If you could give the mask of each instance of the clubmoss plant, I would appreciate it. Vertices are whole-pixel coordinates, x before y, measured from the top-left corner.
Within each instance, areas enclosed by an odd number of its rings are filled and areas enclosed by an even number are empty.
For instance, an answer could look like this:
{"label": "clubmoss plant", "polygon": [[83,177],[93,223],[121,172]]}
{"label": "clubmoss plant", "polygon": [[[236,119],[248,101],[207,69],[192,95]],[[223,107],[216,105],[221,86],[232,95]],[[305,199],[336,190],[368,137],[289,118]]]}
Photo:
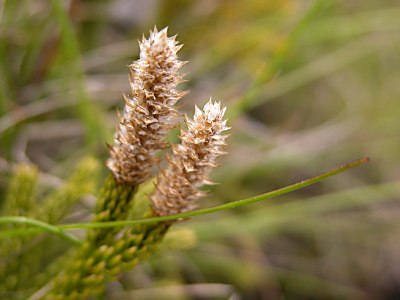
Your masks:
{"label": "clubmoss plant", "polygon": [[[167,37],[167,28],[159,31],[155,28],[147,39],[143,38],[140,43],[140,59],[129,66],[131,92],[124,96],[125,106],[119,120],[113,145],[109,145],[110,156],[106,163],[109,173],[104,181],[97,199],[92,223],[70,224],[52,224],[60,221],[72,204],[86,191],[92,192],[94,173],[98,173],[93,164],[89,162],[82,172],[78,171],[64,186],[47,198],[38,206],[35,199],[38,171],[32,167],[18,169],[15,178],[11,181],[9,194],[7,198],[6,213],[15,215],[0,217],[0,223],[12,228],[9,223],[35,226],[79,245],[75,251],[71,251],[58,259],[44,271],[39,260],[33,262],[22,259],[32,254],[45,260],[43,248],[27,251],[23,249],[25,242],[31,237],[18,236],[18,228],[4,232],[15,236],[10,247],[1,247],[10,253],[17,248],[18,254],[0,266],[0,288],[7,289],[1,293],[28,290],[37,283],[43,286],[28,299],[71,300],[105,298],[107,284],[123,272],[133,268],[152,254],[175,222],[193,216],[233,208],[287,193],[312,184],[330,176],[368,162],[368,158],[362,159],[309,179],[268,193],[206,209],[195,210],[198,198],[205,194],[199,189],[204,185],[214,183],[209,180],[209,174],[216,165],[218,157],[224,153],[227,126],[224,118],[225,108],[218,102],[210,101],[201,109],[196,106],[193,119],[186,116],[180,137],[181,142],[172,146],[171,154],[166,155],[167,166],[159,171],[153,193],[149,195],[148,208],[144,211],[133,203],[137,201],[143,205],[143,193],[136,194],[140,185],[148,185],[144,182],[150,178],[152,169],[156,168],[160,159],[158,152],[168,146],[166,139],[169,130],[175,126],[174,121],[179,114],[174,106],[186,92],[177,89],[177,85],[183,81],[183,74],[178,73],[184,62],[178,60],[177,53],[180,48],[174,37]],[[88,228],[86,239],[82,241],[64,231],[73,228]],[[30,286],[27,274],[33,270],[41,273]],[[128,220],[133,214],[139,220]]]}
{"label": "clubmoss plant", "polygon": [[[131,92],[125,96],[125,106],[115,136],[114,144],[109,146],[110,154],[107,165],[111,173],[106,179],[97,202],[94,221],[99,222],[118,220],[124,220],[128,217],[138,185],[150,177],[150,169],[158,163],[156,152],[167,147],[166,138],[169,130],[175,126],[173,119],[179,114],[173,106],[185,93],[175,88],[183,79],[183,75],[178,72],[184,63],[178,60],[177,53],[181,46],[176,44],[175,37],[167,37],[167,28],[159,31],[155,28],[148,39],[143,38],[140,43],[140,59],[129,66]],[[45,299],[84,299],[102,294],[106,282],[123,271],[132,267],[152,253],[154,248],[162,239],[171,224],[170,221],[152,224],[135,226],[123,229],[94,229],[89,231],[86,241],[78,251],[72,262],[55,280]],[[206,177],[211,168],[215,166],[216,157],[222,153],[221,148],[224,144],[225,137],[220,133],[228,128],[222,119],[225,109],[220,109],[220,103],[210,101],[202,111],[196,107],[196,113],[193,121],[186,117],[187,130],[182,132],[182,144],[173,146],[173,155],[168,157],[169,165],[165,171],[161,171],[156,191],[152,198],[152,206],[145,216],[155,216],[187,211],[194,208],[194,199],[200,196],[199,186],[208,182]]]}
{"label": "clubmoss plant", "polygon": [[[274,298],[386,298],[395,288],[396,220],[393,202],[400,194],[395,165],[398,141],[393,134],[400,107],[396,110],[396,70],[392,52],[400,12],[391,5],[374,5],[373,11],[359,10],[342,3],[329,9],[318,0],[303,6],[292,0],[269,2],[251,0],[202,2],[158,1],[156,17],[148,6],[140,12],[144,18],[110,14],[111,5],[91,5],[85,1],[54,1],[41,5],[31,1],[1,1],[0,82],[0,299],[87,299],[240,298],[261,293]],[[101,71],[124,58],[129,43],[113,43],[103,47],[102,42],[129,39],[131,21],[140,22],[154,16],[161,24],[172,20],[179,27],[195,63],[197,87],[218,87],[221,113],[230,94],[229,106],[221,121],[228,116],[230,124],[236,117],[243,127],[235,138],[235,152],[218,175],[225,181],[218,189],[217,206],[206,207],[199,199],[212,170],[225,146],[209,147],[210,143],[182,122],[181,141],[170,148],[164,134],[174,125],[182,77],[177,51],[179,47],[164,31],[153,31],[141,41],[141,56],[129,68],[131,88],[120,105],[120,120],[111,125],[103,115],[107,98],[119,76],[115,73],[104,76]],[[309,179],[313,170],[328,167],[339,146],[341,156],[372,150],[384,158],[381,162],[294,195],[280,197],[268,205],[248,205],[293,192],[368,161],[362,159]],[[104,140],[109,142],[110,157],[100,158],[102,171],[91,166],[81,172],[68,166],[81,154],[104,148]],[[178,228],[188,228],[202,242],[192,250],[169,248],[167,236]],[[141,268],[122,274],[142,262],[160,248],[166,250]],[[38,162],[40,166],[17,166],[10,162],[14,158]],[[178,232],[175,241],[181,246],[188,243]],[[272,98],[282,110],[278,112],[268,105]],[[315,95],[316,101],[310,101],[309,95],[322,88],[326,91]],[[124,1],[119,1],[112,10],[129,7]],[[338,20],[352,32],[335,29]],[[291,119],[281,126],[276,121],[286,115]],[[389,253],[376,264],[376,253]],[[271,260],[270,247],[281,250]],[[371,72],[385,76],[377,83]],[[199,105],[198,115],[206,115],[206,109]],[[372,69],[356,62],[373,62]],[[287,105],[289,98],[295,98],[298,105]],[[112,138],[110,127],[116,127],[115,142]],[[110,34],[116,24],[119,30],[117,36]],[[195,122],[196,117],[188,113],[188,122]],[[106,175],[101,182],[95,180],[99,174]],[[286,183],[297,179],[298,183],[282,187]],[[248,199],[237,199],[238,195],[251,195]],[[357,255],[356,249],[363,248],[363,255]],[[258,112],[268,107],[268,114]],[[202,215],[216,212],[215,217]],[[186,101],[187,109],[195,108]],[[368,113],[379,108],[373,116]],[[361,123],[366,130],[358,130]]]}
{"label": "clubmoss plant", "polygon": [[[35,196],[37,191],[38,171],[34,166],[25,164],[20,164],[15,167],[13,175],[10,182],[9,188],[3,209],[3,213],[14,215],[34,215],[33,210],[35,206]],[[18,239],[8,239],[0,240],[1,256],[8,259],[0,260],[0,291],[3,290],[10,291],[15,290],[18,284],[16,273],[19,269],[19,259],[13,254],[21,250],[26,239],[22,238]]]}
{"label": "clubmoss plant", "polygon": [[[37,199],[39,175],[37,168],[31,165],[21,164],[15,166],[7,194],[6,204],[2,211],[4,214],[22,216],[34,218],[50,223],[55,223],[60,221],[66,214],[74,203],[84,195],[94,193],[96,180],[87,180],[88,178],[95,179],[99,172],[100,164],[93,157],[85,157],[78,165],[76,169],[66,181],[57,189],[51,192],[40,201]],[[35,239],[29,236],[12,237],[0,240],[0,246],[2,257],[0,268],[0,292],[5,291],[9,293],[25,288],[31,283],[31,272],[39,273],[41,270],[40,261],[45,260],[51,249],[45,245],[46,239],[42,239],[42,242],[34,247]],[[31,257],[35,257],[34,261]]]}

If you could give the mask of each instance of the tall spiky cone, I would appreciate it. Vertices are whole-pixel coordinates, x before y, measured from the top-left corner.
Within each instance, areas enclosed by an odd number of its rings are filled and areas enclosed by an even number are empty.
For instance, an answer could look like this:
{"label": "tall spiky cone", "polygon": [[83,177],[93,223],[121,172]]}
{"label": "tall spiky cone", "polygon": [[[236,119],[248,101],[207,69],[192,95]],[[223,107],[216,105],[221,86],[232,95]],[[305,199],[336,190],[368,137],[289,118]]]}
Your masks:
{"label": "tall spiky cone", "polygon": [[[140,44],[140,58],[129,66],[130,72],[130,84],[131,90],[129,94],[125,96],[125,105],[115,136],[114,145],[110,146],[110,157],[106,162],[115,180],[107,179],[106,186],[97,204],[95,222],[108,221],[126,218],[135,189],[140,183],[149,178],[151,167],[157,163],[156,152],[165,148],[168,130],[174,127],[173,118],[178,114],[174,107],[177,102],[186,92],[176,90],[177,85],[183,81],[183,75],[179,73],[180,68],[186,63],[178,60],[177,53],[182,46],[177,43],[174,37],[167,37],[167,28],[159,31],[155,27],[148,39],[142,38]],[[105,230],[95,231],[104,235]],[[107,230],[109,236],[114,230]]]}
{"label": "tall spiky cone", "polygon": [[193,121],[186,117],[187,130],[181,132],[181,144],[173,145],[173,156],[168,157],[168,167],[160,173],[155,193],[151,197],[152,206],[156,215],[166,215],[184,212],[191,210],[196,206],[195,201],[204,194],[199,190],[199,186],[212,183],[207,178],[212,168],[216,166],[216,161],[217,157],[224,153],[221,148],[225,145],[226,136],[220,133],[229,129],[223,119],[226,108],[221,109],[220,102],[213,102],[210,100],[201,111],[196,105]]}
{"label": "tall spiky cone", "polygon": [[109,147],[111,156],[107,163],[108,168],[112,171],[117,182],[134,185],[142,182],[148,178],[150,169],[156,161],[154,156],[155,152],[165,147],[165,138],[168,131],[173,127],[172,118],[178,114],[173,107],[180,98],[187,93],[176,89],[177,84],[183,81],[183,75],[177,71],[186,63],[178,60],[177,53],[182,46],[177,44],[175,37],[167,37],[167,28],[158,32],[156,27],[148,39],[143,38],[140,43],[140,56],[139,60],[130,65],[130,82],[131,92],[125,96],[125,106],[115,137],[114,145]]}

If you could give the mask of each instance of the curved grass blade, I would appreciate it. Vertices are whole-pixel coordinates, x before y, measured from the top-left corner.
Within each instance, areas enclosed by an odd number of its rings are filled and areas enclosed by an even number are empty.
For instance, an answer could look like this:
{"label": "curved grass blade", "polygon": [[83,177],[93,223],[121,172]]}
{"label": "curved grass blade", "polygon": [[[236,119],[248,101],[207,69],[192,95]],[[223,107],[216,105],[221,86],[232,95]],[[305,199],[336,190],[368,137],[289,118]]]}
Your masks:
{"label": "curved grass blade", "polygon": [[78,245],[82,243],[79,239],[72,235],[68,233],[67,233],[61,228],[57,226],[44,222],[35,219],[19,216],[3,216],[5,217],[0,217],[0,224],[8,224],[12,223],[17,224],[21,224],[33,226],[37,227],[41,231],[46,231],[50,233],[52,233],[68,241]]}
{"label": "curved grass blade", "polygon": [[[148,218],[120,221],[89,223],[76,223],[57,225],[52,225],[32,219],[21,217],[0,217],[0,223],[20,223],[32,225],[38,227],[38,230],[51,232],[75,243],[79,243],[81,242],[74,237],[65,233],[64,230],[70,229],[87,228],[100,228],[119,227],[140,224],[161,222],[193,217],[239,207],[260,201],[286,194],[290,192],[295,191],[321,181],[327,178],[355,167],[357,167],[369,162],[369,158],[365,157],[355,161],[348,163],[329,171],[308,179],[296,183],[270,192],[253,197],[239,200],[213,207],[178,214],[159,217]],[[10,231],[6,231],[7,235],[10,235]]]}

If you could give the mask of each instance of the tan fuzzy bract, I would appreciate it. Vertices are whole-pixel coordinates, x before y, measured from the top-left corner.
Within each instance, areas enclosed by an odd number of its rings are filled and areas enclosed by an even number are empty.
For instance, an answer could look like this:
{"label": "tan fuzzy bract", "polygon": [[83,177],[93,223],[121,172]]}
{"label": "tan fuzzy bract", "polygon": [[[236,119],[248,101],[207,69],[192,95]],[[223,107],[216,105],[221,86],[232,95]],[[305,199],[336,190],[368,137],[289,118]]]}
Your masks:
{"label": "tan fuzzy bract", "polygon": [[155,153],[165,147],[165,140],[168,130],[173,127],[172,118],[178,114],[173,106],[186,92],[177,90],[176,86],[183,81],[183,75],[178,72],[185,63],[178,60],[177,53],[181,46],[177,44],[174,37],[168,37],[166,28],[160,31],[155,28],[148,39],[143,38],[140,44],[140,58],[130,66],[130,82],[131,92],[125,96],[125,106],[115,136],[114,145],[110,146],[110,157],[107,162],[107,166],[112,172],[117,182],[132,185],[139,184],[148,178],[151,167],[156,163]]}
{"label": "tan fuzzy bract", "polygon": [[155,193],[151,196],[151,200],[154,212],[158,215],[167,215],[190,211],[196,207],[195,201],[204,194],[199,189],[200,186],[213,183],[208,180],[208,175],[212,168],[216,166],[216,161],[217,157],[224,153],[221,148],[225,145],[226,136],[221,133],[228,129],[223,118],[225,108],[221,109],[220,102],[213,102],[210,100],[201,111],[197,106],[193,120],[186,117],[187,130],[183,130],[181,136],[181,144],[173,145],[173,155],[168,157],[168,165],[166,169],[160,172]]}

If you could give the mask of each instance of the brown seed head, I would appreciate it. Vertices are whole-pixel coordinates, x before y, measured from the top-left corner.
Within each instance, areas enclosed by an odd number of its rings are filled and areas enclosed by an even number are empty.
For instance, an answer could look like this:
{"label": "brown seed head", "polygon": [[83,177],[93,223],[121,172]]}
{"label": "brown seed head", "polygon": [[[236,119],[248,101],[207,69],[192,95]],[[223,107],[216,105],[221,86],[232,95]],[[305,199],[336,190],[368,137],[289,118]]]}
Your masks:
{"label": "brown seed head", "polygon": [[204,194],[198,188],[203,185],[212,183],[207,178],[212,168],[216,166],[216,161],[217,157],[224,153],[221,148],[225,145],[226,135],[220,134],[224,131],[229,129],[226,125],[226,120],[222,120],[226,109],[220,107],[220,102],[213,102],[210,100],[202,110],[196,107],[193,121],[186,117],[187,131],[182,131],[181,138],[181,144],[173,145],[173,155],[168,157],[168,165],[166,169],[160,172],[156,190],[151,199],[154,212],[158,215],[166,215],[179,213],[189,211],[196,207],[195,201]]}
{"label": "brown seed head", "polygon": [[136,185],[147,179],[152,165],[156,164],[155,152],[165,147],[165,138],[169,129],[173,127],[172,118],[178,114],[173,106],[186,92],[179,91],[175,87],[182,81],[183,75],[178,72],[185,63],[178,60],[177,53],[181,46],[177,44],[174,37],[167,37],[167,28],[159,31],[155,28],[148,39],[143,38],[140,44],[140,56],[139,60],[130,65],[130,82],[131,92],[125,96],[125,106],[115,136],[114,145],[110,146],[110,157],[107,162],[107,166],[112,172],[117,182],[122,183]]}

